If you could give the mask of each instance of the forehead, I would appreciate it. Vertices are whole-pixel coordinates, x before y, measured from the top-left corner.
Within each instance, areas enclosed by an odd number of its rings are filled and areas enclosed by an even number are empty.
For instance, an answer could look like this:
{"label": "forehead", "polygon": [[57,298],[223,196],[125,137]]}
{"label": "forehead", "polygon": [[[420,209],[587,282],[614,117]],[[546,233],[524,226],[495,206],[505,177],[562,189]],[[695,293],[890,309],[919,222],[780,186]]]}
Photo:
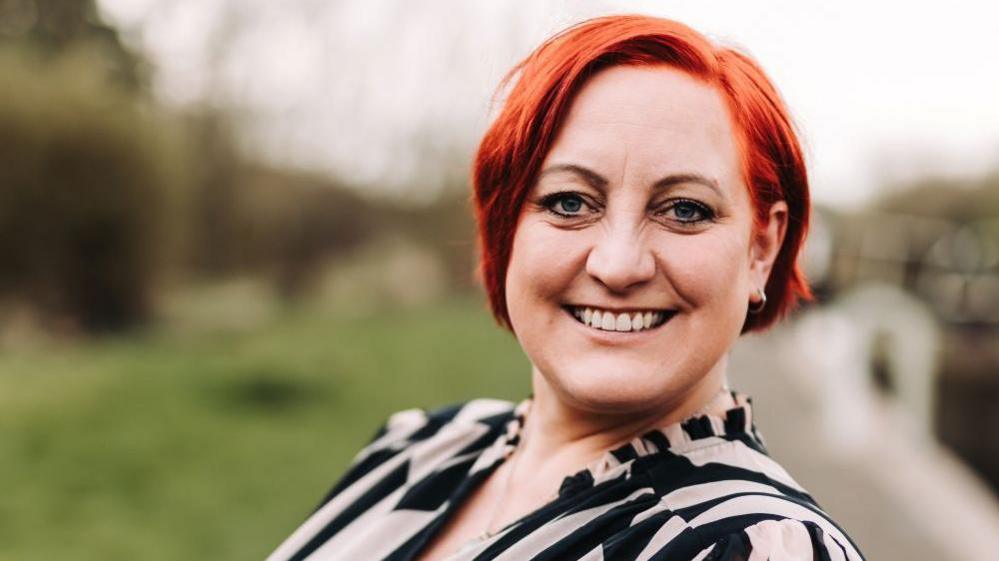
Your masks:
{"label": "forehead", "polygon": [[737,178],[740,161],[734,131],[724,99],[716,87],[669,66],[616,66],[602,70],[585,83],[572,103],[548,156],[547,160],[584,159],[586,164],[616,167],[626,160],[630,166],[660,174],[684,171],[709,175],[724,183]]}

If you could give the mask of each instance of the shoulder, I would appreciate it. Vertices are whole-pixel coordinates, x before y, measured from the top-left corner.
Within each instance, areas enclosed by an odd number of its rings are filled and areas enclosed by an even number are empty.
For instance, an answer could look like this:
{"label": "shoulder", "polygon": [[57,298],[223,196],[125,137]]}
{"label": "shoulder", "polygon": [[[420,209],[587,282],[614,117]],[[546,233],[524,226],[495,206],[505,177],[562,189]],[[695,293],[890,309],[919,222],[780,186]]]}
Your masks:
{"label": "shoulder", "polygon": [[709,456],[700,458],[714,475],[706,485],[709,489],[702,498],[706,499],[690,512],[689,522],[703,542],[709,544],[701,553],[704,559],[730,560],[749,558],[749,552],[766,553],[761,557],[773,560],[824,559],[860,560],[864,557],[848,535],[802,486],[775,460],[762,451],[737,440],[702,451]]}
{"label": "shoulder", "polygon": [[348,488],[367,479],[379,480],[394,475],[392,469],[415,445],[439,438],[453,437],[471,439],[491,432],[512,417],[516,405],[509,401],[487,398],[480,398],[429,409],[425,408],[411,408],[391,413],[377,429],[364,447],[354,455],[346,471],[321,500],[316,509],[321,507]]}
{"label": "shoulder", "polygon": [[639,547],[650,559],[746,560],[753,558],[780,560],[863,560],[862,554],[844,530],[823,510],[809,493],[754,439],[733,436],[691,435],[670,434],[673,454],[649,456],[646,466],[639,466],[639,473],[657,496],[655,504],[633,518],[629,527],[620,537],[622,547]]}
{"label": "shoulder", "polygon": [[771,561],[832,560],[860,561],[864,558],[850,538],[832,522],[812,519],[780,518],[767,518],[738,530],[727,533],[700,551],[693,559],[700,561],[743,561],[753,558],[767,559]]}
{"label": "shoulder", "polygon": [[487,398],[480,398],[467,401],[454,403],[432,409],[414,408],[399,411],[391,414],[376,432],[374,437],[364,450],[371,450],[398,446],[424,440],[431,438],[446,427],[465,427],[484,424],[489,425],[500,423],[509,418],[516,405],[509,401]]}
{"label": "shoulder", "polygon": [[746,561],[750,559],[767,559],[773,561],[863,561],[864,557],[857,546],[840,526],[813,503],[755,488],[750,485],[727,484],[718,497],[702,502],[683,502],[677,497],[661,497],[658,503],[631,518],[628,528],[614,537],[605,547],[604,554],[630,552],[644,559],[669,559],[705,561]]}
{"label": "shoulder", "polygon": [[[681,462],[669,470],[673,478],[666,489],[657,489],[658,504],[633,520],[628,532],[632,537],[651,540],[645,544],[647,552],[656,552],[651,559],[689,559],[719,561],[745,561],[749,559],[792,560],[840,560],[859,561],[865,558],[850,537],[777,462],[741,442],[733,441],[683,454],[690,463]],[[658,487],[661,481],[652,480],[653,486]]]}

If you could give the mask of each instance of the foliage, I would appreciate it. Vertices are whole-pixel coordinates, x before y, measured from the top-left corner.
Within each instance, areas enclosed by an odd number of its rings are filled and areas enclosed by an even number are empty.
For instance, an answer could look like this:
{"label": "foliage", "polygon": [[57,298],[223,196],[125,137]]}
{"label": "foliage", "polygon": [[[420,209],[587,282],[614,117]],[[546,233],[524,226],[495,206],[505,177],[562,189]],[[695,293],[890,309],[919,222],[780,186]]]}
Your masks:
{"label": "foliage", "polygon": [[58,58],[73,50],[86,50],[93,59],[95,72],[110,83],[129,91],[136,91],[145,88],[147,69],[142,58],[124,46],[116,30],[102,21],[94,0],[2,0],[0,4],[0,43],[31,49],[43,58]]}
{"label": "foliage", "polygon": [[224,116],[209,112],[192,115],[187,124],[187,136],[193,146],[189,159],[193,176],[188,207],[184,212],[188,225],[187,264],[196,272],[216,276],[247,272],[267,274],[273,278],[278,293],[293,300],[306,292],[323,261],[346,254],[368,240],[375,233],[377,220],[376,203],[367,200],[355,191],[328,178],[297,171],[277,169],[249,162],[236,150]]}
{"label": "foliage", "polygon": [[959,223],[965,223],[999,217],[999,169],[990,174],[973,180],[958,180],[928,177],[909,185],[894,186],[874,205],[876,209],[889,212],[944,219]]}
{"label": "foliage", "polygon": [[94,333],[113,332],[144,325],[157,316],[159,286],[197,276],[219,277],[252,273],[272,278],[275,290],[287,300],[299,300],[313,288],[327,261],[336,260],[365,244],[385,238],[410,238],[442,255],[451,289],[470,288],[474,253],[472,213],[464,197],[450,196],[417,209],[365,196],[359,188],[331,178],[288,169],[278,169],[253,161],[238,149],[233,117],[224,108],[194,107],[181,111],[157,106],[146,94],[143,60],[123,45],[117,32],[101,20],[93,0],[0,0],[0,71],[4,76],[0,99],[0,302],[28,301],[49,331]]}
{"label": "foliage", "polygon": [[9,48],[0,52],[0,69],[5,79],[0,94],[0,264],[0,288],[23,295],[52,317],[69,317],[73,326],[92,331],[117,329],[142,322],[150,314],[152,288],[171,243],[167,236],[178,194],[170,190],[179,183],[176,142],[170,127],[139,101],[94,73],[89,51],[72,50],[43,64],[31,50]]}

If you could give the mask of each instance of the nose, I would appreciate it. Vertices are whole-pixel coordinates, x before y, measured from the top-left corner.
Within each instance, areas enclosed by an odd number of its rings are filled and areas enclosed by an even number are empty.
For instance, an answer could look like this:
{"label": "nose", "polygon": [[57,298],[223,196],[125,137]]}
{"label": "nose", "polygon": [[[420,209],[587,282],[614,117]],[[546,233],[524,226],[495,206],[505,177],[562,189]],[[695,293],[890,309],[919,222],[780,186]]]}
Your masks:
{"label": "nose", "polygon": [[634,226],[609,227],[602,233],[601,237],[591,249],[586,262],[586,270],[589,275],[604,285],[613,292],[622,293],[653,278],[656,268],[654,257],[640,231]]}

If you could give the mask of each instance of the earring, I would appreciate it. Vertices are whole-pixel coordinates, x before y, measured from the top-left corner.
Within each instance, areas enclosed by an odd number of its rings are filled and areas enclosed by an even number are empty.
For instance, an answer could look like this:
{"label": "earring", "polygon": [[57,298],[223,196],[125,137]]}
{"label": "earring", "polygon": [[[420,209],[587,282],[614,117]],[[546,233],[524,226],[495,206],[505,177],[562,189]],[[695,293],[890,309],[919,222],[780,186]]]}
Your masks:
{"label": "earring", "polygon": [[749,312],[755,314],[760,312],[766,307],[767,299],[766,294],[763,289],[757,287],[756,290],[759,295],[761,299],[757,304],[749,309]]}

